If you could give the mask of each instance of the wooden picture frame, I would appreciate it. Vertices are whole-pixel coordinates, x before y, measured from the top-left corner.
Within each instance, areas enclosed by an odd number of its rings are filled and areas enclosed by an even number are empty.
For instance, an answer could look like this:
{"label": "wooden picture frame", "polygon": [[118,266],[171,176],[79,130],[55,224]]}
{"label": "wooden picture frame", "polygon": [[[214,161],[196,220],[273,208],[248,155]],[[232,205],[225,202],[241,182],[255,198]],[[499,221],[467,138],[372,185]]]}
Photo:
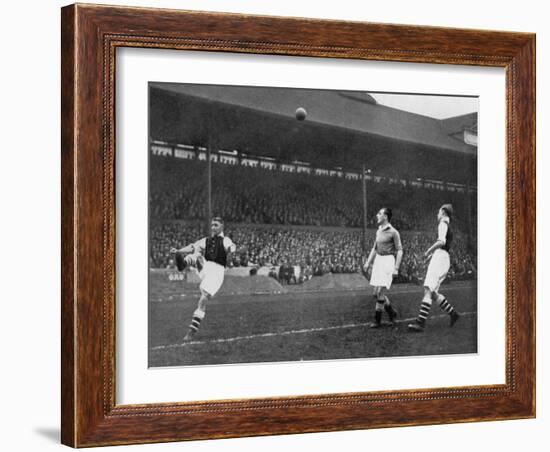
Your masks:
{"label": "wooden picture frame", "polygon": [[[75,4],[62,8],[62,367],[62,443],[76,447],[189,440],[493,420],[535,417],[535,38],[534,34],[303,19]],[[135,47],[338,58],[501,67],[506,69],[506,383],[499,385],[317,395],[308,396],[134,405],[115,404],[115,133],[115,50],[119,47]]]}

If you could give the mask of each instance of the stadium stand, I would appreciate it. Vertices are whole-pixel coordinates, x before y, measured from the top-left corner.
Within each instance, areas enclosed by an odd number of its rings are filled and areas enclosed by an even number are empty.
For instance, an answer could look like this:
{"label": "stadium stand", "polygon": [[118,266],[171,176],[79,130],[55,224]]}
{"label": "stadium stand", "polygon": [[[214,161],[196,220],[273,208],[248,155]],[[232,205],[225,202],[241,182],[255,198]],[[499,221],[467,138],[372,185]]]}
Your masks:
{"label": "stadium stand", "polygon": [[[361,273],[364,254],[361,245],[361,231],[339,228],[328,230],[322,227],[304,227],[257,225],[234,224],[227,227],[225,232],[240,246],[246,246],[249,251],[245,254],[232,256],[229,266],[245,266],[274,267],[273,277],[285,284],[304,282],[314,276],[320,276],[330,273]],[[151,245],[150,266],[154,268],[174,268],[169,252],[170,246],[181,246],[196,241],[201,235],[201,225],[178,221],[152,223],[150,239]],[[395,282],[419,282],[425,273],[426,265],[421,255],[433,242],[435,238],[426,233],[402,230],[401,234],[405,252],[399,275]],[[475,253],[469,251],[465,237],[458,233],[454,241],[449,280],[474,279],[477,273]],[[293,270],[288,278],[281,269],[285,266],[299,267],[300,271]],[[374,231],[369,231],[369,242],[374,238]]]}
{"label": "stadium stand", "polygon": [[[474,138],[477,131],[477,114],[470,114],[441,121],[379,105],[364,93],[187,85],[153,84],[150,88],[150,149],[149,170],[150,268],[173,267],[168,250],[173,246],[182,246],[206,236],[208,167],[206,145],[211,147],[211,213],[224,217],[227,233],[238,245],[247,247],[248,253],[231,256],[230,267],[260,267],[283,285],[303,283],[321,275],[361,273],[365,253],[363,242],[363,199],[361,171],[366,161],[373,170],[366,179],[368,243],[373,243],[377,211],[385,205],[393,209],[392,224],[400,231],[405,251],[397,282],[419,282],[425,274],[425,264],[422,254],[435,240],[437,208],[444,203],[453,203],[455,237],[448,280],[476,278],[477,254],[475,213],[477,209],[476,195],[477,149]],[[298,123],[293,116],[294,105],[308,105],[309,119]]]}
{"label": "stadium stand", "polygon": [[[242,165],[217,164],[212,164],[213,211],[229,222],[238,223],[360,227],[362,223],[361,181],[347,179],[343,177],[294,173]],[[205,162],[153,156],[150,165],[150,214],[152,219],[204,219],[207,215],[207,209],[205,184],[207,167]],[[433,226],[435,212],[434,207],[446,202],[453,203],[458,224],[464,229],[467,206],[465,193],[433,188],[414,187],[408,184],[381,179],[377,182],[373,180],[366,182],[369,202],[368,217],[368,227],[375,227],[375,214],[381,206],[390,205],[394,213],[393,225],[399,229],[414,230],[426,230]]]}

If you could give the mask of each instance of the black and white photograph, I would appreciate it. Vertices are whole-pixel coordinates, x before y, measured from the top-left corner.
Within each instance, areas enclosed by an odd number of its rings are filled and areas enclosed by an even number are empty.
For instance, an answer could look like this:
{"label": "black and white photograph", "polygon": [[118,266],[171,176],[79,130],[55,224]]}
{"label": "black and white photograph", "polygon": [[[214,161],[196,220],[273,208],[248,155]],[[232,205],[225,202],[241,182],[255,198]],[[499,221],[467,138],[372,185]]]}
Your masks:
{"label": "black and white photograph", "polygon": [[148,367],[161,367],[473,354],[478,353],[478,230],[478,96],[453,95],[149,82],[148,88],[148,271]]}
{"label": "black and white photograph", "polygon": [[436,0],[412,2],[197,0],[88,0],[84,3],[34,0],[4,3],[2,34],[2,199],[2,363],[3,451],[46,452],[103,447],[116,452],[369,452],[467,452],[488,444],[498,452],[547,452],[550,427],[550,337],[546,323],[550,316],[550,208],[550,151],[550,37],[548,4],[533,0],[498,3],[467,0],[444,7]]}

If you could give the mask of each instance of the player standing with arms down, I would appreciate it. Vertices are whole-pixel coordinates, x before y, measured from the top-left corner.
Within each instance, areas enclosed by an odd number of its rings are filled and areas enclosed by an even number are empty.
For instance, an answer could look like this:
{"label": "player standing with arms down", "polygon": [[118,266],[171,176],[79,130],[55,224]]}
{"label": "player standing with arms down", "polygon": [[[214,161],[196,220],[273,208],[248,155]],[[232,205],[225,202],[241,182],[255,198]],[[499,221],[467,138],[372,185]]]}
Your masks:
{"label": "player standing with arms down", "polygon": [[216,295],[223,283],[225,269],[228,259],[228,254],[236,251],[236,246],[230,238],[225,236],[223,232],[224,223],[221,217],[214,217],[211,222],[211,236],[203,238],[193,244],[188,245],[180,249],[171,248],[170,252],[175,255],[176,264],[179,271],[182,271],[189,266],[193,266],[197,268],[201,282],[200,285],[200,296],[197,307],[193,314],[192,320],[186,335],[183,341],[189,341],[197,333],[201,322],[205,316],[206,304],[209,299]]}
{"label": "player standing with arms down", "polygon": [[430,311],[431,307],[433,301],[437,301],[442,310],[450,315],[450,326],[452,327],[461,316],[439,291],[440,287],[448,272],[450,267],[450,258],[449,253],[452,243],[453,235],[450,223],[453,212],[452,204],[443,204],[439,210],[437,215],[438,223],[438,240],[423,254],[427,258],[431,256],[424,283],[424,296],[417,319],[412,323],[408,325],[409,330],[417,332],[424,332],[425,323]]}
{"label": "player standing with arms down", "polygon": [[377,218],[378,228],[374,245],[365,264],[364,269],[367,272],[372,263],[373,265],[370,282],[373,287],[373,295],[375,303],[375,321],[371,324],[371,328],[380,328],[382,316],[384,309],[389,317],[390,322],[393,324],[397,314],[390,301],[386,293],[390,288],[392,283],[393,277],[398,275],[398,271],[401,263],[403,252],[400,236],[398,232],[390,223],[392,216],[392,212],[390,208],[384,207],[377,212]]}

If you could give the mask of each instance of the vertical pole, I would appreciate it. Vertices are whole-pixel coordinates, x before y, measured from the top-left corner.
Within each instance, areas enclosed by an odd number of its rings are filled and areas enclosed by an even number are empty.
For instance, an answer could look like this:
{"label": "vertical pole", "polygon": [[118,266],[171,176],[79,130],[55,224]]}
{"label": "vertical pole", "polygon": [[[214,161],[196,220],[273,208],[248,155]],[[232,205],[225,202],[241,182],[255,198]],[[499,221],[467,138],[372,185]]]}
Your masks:
{"label": "vertical pole", "polygon": [[207,137],[207,153],[206,151],[207,164],[207,216],[205,220],[206,222],[206,234],[204,235],[210,236],[210,224],[212,216],[212,171],[211,162],[212,148],[214,144],[214,125],[215,123],[213,119],[214,113],[213,108],[213,104],[209,104],[209,113]]}
{"label": "vertical pole", "polygon": [[[212,132],[210,129],[209,134],[209,138],[207,148],[207,211],[206,226],[207,236],[209,231],[212,214],[212,165],[211,158],[213,141],[212,138]],[[212,124],[212,122],[209,123]]]}
{"label": "vertical pole", "polygon": [[363,241],[362,239],[363,251],[365,252],[367,248],[367,194],[366,183],[365,170],[365,166],[363,163],[362,168],[362,186],[363,208]]}
{"label": "vertical pole", "polygon": [[470,251],[472,243],[472,212],[471,199],[470,184],[467,180],[466,187],[466,197],[467,219],[467,234],[468,238],[467,242],[467,246]]}

